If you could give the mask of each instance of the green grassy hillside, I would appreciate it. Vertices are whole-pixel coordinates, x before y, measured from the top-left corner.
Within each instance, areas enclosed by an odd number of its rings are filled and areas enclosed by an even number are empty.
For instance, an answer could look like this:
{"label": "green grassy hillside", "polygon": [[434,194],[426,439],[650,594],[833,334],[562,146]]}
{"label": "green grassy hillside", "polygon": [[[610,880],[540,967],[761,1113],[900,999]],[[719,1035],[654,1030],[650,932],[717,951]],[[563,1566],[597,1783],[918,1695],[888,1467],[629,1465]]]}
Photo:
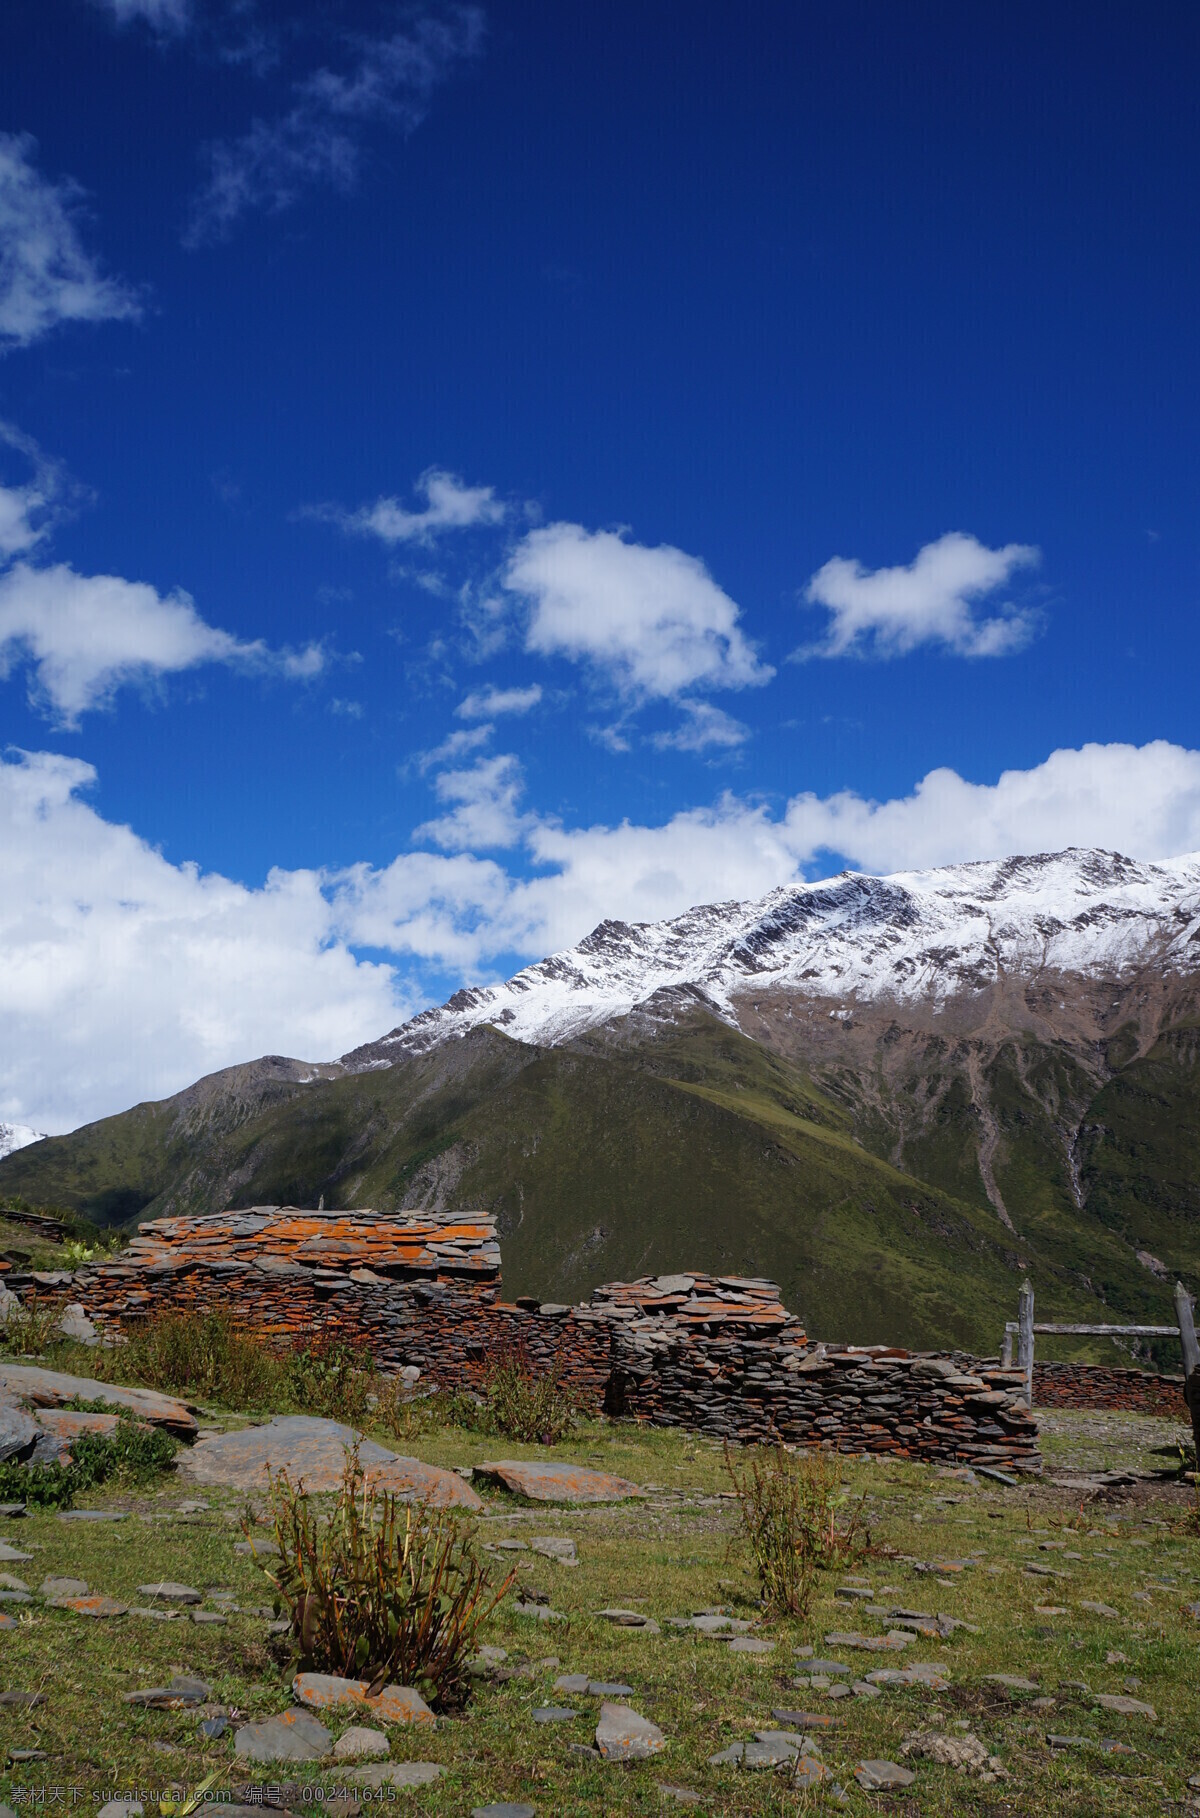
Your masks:
{"label": "green grassy hillside", "polygon": [[[73,1208],[101,1223],[259,1203],[487,1206],[500,1223],[506,1290],[574,1300],[601,1281],[687,1267],[771,1276],[817,1335],[995,1349],[1026,1266],[1037,1279],[1040,1311],[1062,1317],[1102,1317],[1101,1305],[1143,1315],[1163,1288],[1131,1259],[1124,1194],[1138,1194],[1105,1150],[1106,1217],[1078,1207],[1053,1140],[1057,1108],[1081,1088],[1060,1056],[1003,1050],[991,1071],[999,1134],[995,1163],[1018,1233],[1006,1230],[965,1163],[977,1126],[961,1092],[945,1091],[926,1143],[930,1178],[921,1181],[856,1140],[853,1094],[843,1079],[832,1093],[803,1070],[700,1012],[652,1035],[619,1028],[573,1048],[528,1048],[488,1028],[394,1067],[300,1083],[294,1064],[266,1062],[214,1076],[178,1096],[40,1144],[0,1162],[0,1191]],[[1116,1157],[1134,1155],[1144,1099],[1170,1098],[1172,1130],[1194,1081],[1194,1042],[1134,1065],[1121,1105],[1130,1133]],[[1177,1170],[1187,1173],[1187,1142],[1176,1134]],[[906,1144],[909,1167],[922,1150]]]}

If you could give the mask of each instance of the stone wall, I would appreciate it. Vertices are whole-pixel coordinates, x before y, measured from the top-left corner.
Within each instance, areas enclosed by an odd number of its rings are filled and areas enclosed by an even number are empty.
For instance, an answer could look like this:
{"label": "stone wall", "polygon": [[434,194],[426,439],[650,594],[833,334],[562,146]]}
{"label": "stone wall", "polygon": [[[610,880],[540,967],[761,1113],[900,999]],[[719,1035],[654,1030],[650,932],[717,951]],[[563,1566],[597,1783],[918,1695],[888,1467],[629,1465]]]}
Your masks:
{"label": "stone wall", "polygon": [[1182,1375],[1174,1376],[1131,1368],[1114,1368],[1098,1365],[1038,1361],[1034,1359],[1034,1401],[1036,1406],[1087,1408],[1100,1410],[1131,1411],[1174,1418],[1186,1424],[1190,1417],[1184,1399]]}
{"label": "stone wall", "polygon": [[320,1328],[366,1344],[382,1369],[416,1366],[426,1381],[449,1387],[478,1386],[490,1361],[507,1346],[519,1347],[540,1370],[557,1365],[567,1385],[594,1408],[739,1441],[771,1439],[924,1460],[1038,1472],[1037,1425],[1019,1399],[1020,1372],[940,1354],[811,1343],[772,1282],[691,1273],[606,1285],[580,1306],[499,1299],[500,1256],[491,1219],[483,1214],[310,1213],[286,1208],[256,1208],[209,1217],[148,1222],[123,1254],[66,1275],[9,1276],[12,1288],[80,1304],[100,1328],[115,1333],[157,1311],[226,1307],[280,1348],[305,1341]]}

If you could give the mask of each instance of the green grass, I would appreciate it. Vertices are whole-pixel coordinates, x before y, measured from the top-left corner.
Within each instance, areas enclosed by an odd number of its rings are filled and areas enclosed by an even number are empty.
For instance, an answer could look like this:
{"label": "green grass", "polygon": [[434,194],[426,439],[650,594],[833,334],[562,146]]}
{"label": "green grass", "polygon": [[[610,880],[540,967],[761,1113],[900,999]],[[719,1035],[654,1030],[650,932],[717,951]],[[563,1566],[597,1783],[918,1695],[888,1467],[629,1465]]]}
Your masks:
{"label": "green grass", "polygon": [[[1007,1490],[904,1464],[850,1462],[847,1487],[865,1495],[878,1554],[858,1569],[877,1587],[896,1585],[895,1602],[958,1614],[980,1627],[946,1642],[917,1641],[905,1657],[947,1662],[953,1686],[940,1695],[916,1687],[834,1704],[790,1686],[792,1645],[805,1643],[838,1658],[827,1631],[882,1626],[835,1596],[838,1575],[823,1573],[806,1622],[762,1621],[759,1632],[777,1643],[773,1657],[740,1656],[692,1632],[641,1639],[596,1617],[606,1604],[632,1605],[660,1619],[714,1604],[756,1619],[756,1582],[737,1530],[720,1453],[690,1435],[592,1423],[554,1453],[663,1487],[644,1502],[576,1511],[531,1508],[496,1494],[479,1526],[483,1541],[567,1533],[577,1540],[581,1564],[572,1571],[530,1553],[518,1554],[522,1582],[547,1592],[568,1623],[536,1625],[503,1606],[485,1636],[508,1650],[515,1677],[477,1686],[467,1711],[421,1739],[392,1730],[392,1757],[443,1761],[447,1778],[412,1797],[413,1809],[448,1817],[490,1800],[528,1799],[545,1812],[635,1815],[660,1809],[659,1780],[697,1788],[708,1814],[793,1814],[823,1806],[788,1793],[776,1778],[708,1768],[707,1756],[771,1723],[771,1707],[836,1710],[845,1727],[822,1748],[857,1811],[910,1810],[926,1818],[1035,1812],[1113,1818],[1178,1799],[1199,1762],[1198,1628],[1180,1610],[1200,1595],[1200,1542],[1175,1531],[1185,1506],[1178,1492],[1085,1508],[1050,1485]],[[136,1712],[121,1694],[187,1670],[211,1681],[214,1701],[255,1718],[287,1708],[290,1665],[267,1646],[263,1616],[232,1614],[225,1629],[133,1618],[96,1623],[33,1603],[3,1636],[5,1688],[44,1689],[48,1703],[34,1712],[0,1711],[0,1745],[44,1748],[48,1759],[0,1771],[4,1797],[42,1785],[75,1785],[86,1799],[116,1787],[194,1784],[215,1769],[224,1788],[253,1781],[335,1787],[341,1778],[332,1763],[237,1769],[230,1738],[205,1743],[190,1712]],[[165,1519],[183,1492],[169,1477],[147,1491],[93,1495],[131,1511],[121,1524],[64,1524],[46,1511],[6,1525],[5,1536],[36,1554],[33,1564],[7,1567],[35,1585],[49,1572],[83,1576],[96,1589],[138,1602],[136,1584],[159,1575],[234,1591],[245,1606],[270,1602],[262,1573],[235,1552],[242,1498],[211,1491],[209,1513]],[[560,1670],[626,1680],[636,1688],[630,1703],[665,1730],[670,1747],[659,1760],[622,1770],[570,1755],[568,1743],[590,1741],[592,1701],[573,1699],[581,1718],[555,1729],[533,1724],[534,1705],[560,1701],[552,1682]],[[1008,1766],[1009,1779],[990,1788],[921,1762],[913,1791],[891,1805],[857,1791],[851,1771],[859,1758],[899,1758],[906,1734],[965,1721]],[[1062,1680],[1118,1693],[1132,1674],[1158,1720],[1104,1715]],[[418,1443],[423,1458],[447,1465],[481,1461],[488,1442],[445,1428]],[[1056,1466],[1080,1461],[1095,1442],[1058,1414],[1050,1449]],[[1034,1677],[1055,1705],[1044,1711],[985,1682],[996,1670]],[[1145,1418],[1126,1423],[1126,1445],[1143,1461],[1173,1429]],[[978,1563],[940,1585],[910,1562],[975,1555]],[[1093,1746],[1056,1758],[1044,1743],[1048,1730],[1085,1737]],[[1130,1740],[1135,1756],[1103,1756],[1096,1745],[1106,1736]],[[1088,1598],[1118,1607],[1118,1621],[1089,1617],[1078,1606]],[[1070,1572],[1068,1582],[1027,1577],[1028,1560]],[[1165,1574],[1177,1581],[1140,1604],[1134,1594]],[[1041,1617],[1033,1606],[1050,1599],[1071,1606],[1065,1617]],[[536,1458],[539,1448],[508,1442],[509,1453]],[[849,1654],[848,1661],[868,1671],[880,1657]],[[335,1736],[352,1720],[331,1719]]]}

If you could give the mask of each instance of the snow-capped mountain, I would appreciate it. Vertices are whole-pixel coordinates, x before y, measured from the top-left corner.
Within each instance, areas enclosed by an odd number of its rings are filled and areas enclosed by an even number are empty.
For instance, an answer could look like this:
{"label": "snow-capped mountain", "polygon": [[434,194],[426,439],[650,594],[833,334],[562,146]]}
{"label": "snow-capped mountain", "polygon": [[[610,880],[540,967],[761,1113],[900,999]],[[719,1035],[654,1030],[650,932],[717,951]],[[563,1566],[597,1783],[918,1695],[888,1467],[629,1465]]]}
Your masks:
{"label": "snow-capped mountain", "polygon": [[44,1133],[25,1125],[6,1122],[0,1122],[0,1158],[43,1139]]}
{"label": "snow-capped mountain", "polygon": [[1153,864],[1098,850],[1071,849],[1060,853],[963,864],[881,878],[850,871],[823,882],[780,887],[757,902],[705,905],[659,923],[602,922],[581,944],[528,967],[503,984],[460,990],[444,1006],[424,1012],[388,1035],[343,1058],[350,1068],[380,1066],[490,1023],[524,1042],[557,1045],[632,1009],[665,988],[694,987],[728,1020],[738,1023],[740,1001],[772,987],[844,1007],[882,1000],[929,1002],[981,991],[1008,976],[1071,975],[1114,980],[1150,962],[1162,973],[1200,970],[1200,853]]}

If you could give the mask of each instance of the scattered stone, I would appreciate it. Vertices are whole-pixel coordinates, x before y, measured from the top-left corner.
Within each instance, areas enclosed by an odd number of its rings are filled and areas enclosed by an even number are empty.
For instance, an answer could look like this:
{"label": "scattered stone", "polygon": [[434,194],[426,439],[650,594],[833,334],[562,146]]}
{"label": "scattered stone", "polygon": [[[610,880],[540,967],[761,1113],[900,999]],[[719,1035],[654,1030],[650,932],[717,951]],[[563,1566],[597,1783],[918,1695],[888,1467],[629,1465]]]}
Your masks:
{"label": "scattered stone", "polygon": [[819,1714],[774,1708],[772,1714],[777,1722],[799,1731],[832,1731],[841,1727],[842,1720],[831,1714]]}
{"label": "scattered stone", "polygon": [[535,1722],[541,1724],[549,1724],[570,1721],[580,1714],[571,1708],[553,1705],[534,1708],[532,1715]]}
{"label": "scattered stone", "polygon": [[7,1542],[0,1542],[0,1561],[8,1563],[30,1562],[34,1554],[17,1549]]}
{"label": "scattered stone", "polygon": [[575,1503],[603,1503],[627,1500],[644,1494],[638,1486],[617,1476],[575,1465],[507,1460],[485,1463],[475,1467],[474,1477],[498,1483],[511,1492],[532,1501]]}
{"label": "scattered stone", "polygon": [[58,1596],[49,1600],[49,1607],[69,1609],[82,1616],[99,1619],[120,1617],[128,1614],[128,1607],[110,1597],[98,1595]]}
{"label": "scattered stone", "polygon": [[1156,1710],[1151,1706],[1128,1696],[1112,1694],[1098,1694],[1095,1702],[1105,1710],[1124,1715],[1139,1715],[1148,1717],[1152,1720],[1156,1720]]}
{"label": "scattered stone", "polygon": [[553,1609],[549,1605],[518,1598],[511,1606],[515,1614],[531,1618],[544,1623],[566,1621],[565,1615]]}
{"label": "scattered stone", "polygon": [[571,1539],[563,1537],[533,1537],[529,1544],[533,1551],[558,1563],[571,1567],[579,1565],[576,1542]]}
{"label": "scattered stone", "polygon": [[125,1387],[32,1366],[0,1361],[0,1388],[35,1408],[57,1408],[74,1401],[100,1402],[115,1409],[126,1408],[151,1425],[159,1425],[187,1440],[193,1439],[198,1431],[197,1421],[181,1400],[151,1390]]}
{"label": "scattered stone", "polygon": [[987,1682],[999,1685],[1011,1691],[1030,1692],[1036,1692],[1040,1690],[1039,1686],[1029,1678],[1011,1674],[999,1673],[986,1676]]}
{"label": "scattered stone", "polygon": [[182,1708],[202,1704],[209,1698],[211,1689],[208,1684],[198,1679],[180,1675],[176,1675],[167,1686],[135,1690],[124,1695],[124,1702],[134,1705],[160,1709]]}
{"label": "scattered stone", "polygon": [[37,1692],[29,1692],[17,1689],[11,1689],[0,1693],[0,1708],[31,1709],[46,1703],[44,1694]]}
{"label": "scattered stone", "polygon": [[536,1809],[532,1804],[503,1802],[472,1808],[471,1818],[536,1818]]}
{"label": "scattered stone", "polygon": [[85,1522],[121,1521],[129,1519],[127,1511],[87,1509],[74,1509],[59,1512],[57,1519],[62,1522]]}
{"label": "scattered stone", "polygon": [[666,1739],[658,1727],[626,1706],[604,1701],[601,1706],[600,1716],[595,1735],[596,1747],[606,1760],[636,1760],[649,1758],[665,1749]]}
{"label": "scattered stone", "polygon": [[673,1801],[678,1804],[695,1805],[702,1803],[702,1795],[693,1789],[672,1785],[668,1783],[657,1783],[657,1790],[662,1797]]}
{"label": "scattered stone", "polygon": [[415,1689],[393,1684],[385,1685],[377,1695],[369,1696],[369,1681],[348,1679],[333,1675],[304,1672],[296,1675],[292,1685],[293,1694],[302,1705],[319,1710],[365,1709],[383,1723],[410,1726],[435,1724],[434,1713]]}
{"label": "scattered stone", "polygon": [[915,1663],[909,1667],[900,1669],[880,1669],[866,1675],[867,1682],[873,1685],[888,1687],[920,1685],[931,1690],[945,1690],[951,1683],[948,1671],[942,1664],[926,1663]]}
{"label": "scattered stone", "polygon": [[1079,1608],[1090,1614],[1111,1619],[1119,1619],[1120,1612],[1109,1605],[1102,1602],[1090,1601],[1085,1600],[1080,1603]]}
{"label": "scattered stone", "polygon": [[588,1676],[584,1674],[567,1674],[558,1676],[554,1683],[554,1689],[573,1695],[585,1694],[588,1690],[589,1683]]}
{"label": "scattered stone", "polygon": [[279,1555],[280,1549],[273,1540],[254,1538],[235,1543],[234,1550],[235,1554],[257,1558],[274,1557]]}
{"label": "scattered stone", "polygon": [[728,1651],[745,1654],[762,1655],[773,1653],[775,1649],[775,1643],[771,1641],[744,1636],[738,1636],[727,1642]]}
{"label": "scattered stone", "polygon": [[334,1746],[334,1756],[339,1759],[359,1759],[371,1757],[387,1759],[391,1745],[383,1732],[360,1726],[355,1726],[345,1731]]}
{"label": "scattered stone", "polygon": [[222,1714],[203,1720],[198,1726],[199,1733],[209,1740],[217,1740],[224,1736],[230,1728],[229,1718]]}
{"label": "scattered stone", "polygon": [[604,1609],[595,1613],[601,1618],[621,1628],[641,1632],[642,1634],[657,1635],[661,1633],[660,1625],[642,1612],[618,1607]]}
{"label": "scattered stone", "polygon": [[129,1613],[140,1618],[159,1621],[178,1621],[184,1612],[176,1608],[163,1607],[131,1606]]}
{"label": "scattered stone", "polygon": [[990,1755],[986,1746],[970,1731],[954,1736],[938,1731],[915,1732],[904,1740],[903,1755],[929,1759],[939,1764],[974,1777],[995,1778],[1003,1767],[998,1758]]}
{"label": "scattered stone", "polygon": [[172,1581],[162,1580],[154,1583],[141,1584],[137,1588],[140,1595],[165,1602],[186,1605],[197,1604],[202,1601],[202,1594],[192,1587]]}
{"label": "scattered stone", "polygon": [[39,1588],[39,1594],[45,1598],[50,1598],[87,1595],[89,1588],[87,1581],[70,1577],[53,1575],[45,1578]]}
{"label": "scattered stone", "polygon": [[227,1621],[226,1615],[218,1611],[195,1609],[191,1611],[191,1621],[196,1625],[225,1626]]}
{"label": "scattered stone", "polygon": [[883,1637],[872,1637],[856,1632],[833,1632],[825,1636],[826,1645],[875,1652],[897,1652],[910,1645],[914,1639],[913,1633],[905,1630],[891,1630]]}
{"label": "scattered stone", "polygon": [[858,1763],[854,1770],[854,1775],[860,1786],[869,1791],[885,1791],[911,1785],[915,1778],[914,1772],[890,1761],[882,1760],[865,1760]]}
{"label": "scattered stone", "polygon": [[243,1726],[235,1734],[235,1753],[244,1759],[262,1762],[291,1760],[304,1761],[320,1759],[329,1754],[332,1741],[331,1733],[307,1711],[292,1709],[272,1718]]}
{"label": "scattered stone", "polygon": [[377,1762],[349,1771],[345,1777],[357,1786],[377,1791],[386,1788],[406,1788],[430,1785],[446,1773],[446,1768],[439,1763],[411,1762]]}
{"label": "scattered stone", "polygon": [[1048,1746],[1058,1749],[1081,1748],[1088,1746],[1085,1738],[1047,1733],[1046,1740]]}
{"label": "scattered stone", "polygon": [[589,1680],[583,1689],[589,1696],[610,1699],[630,1697],[635,1695],[632,1687],[621,1682],[601,1682]]}
{"label": "scattered stone", "polygon": [[7,1590],[29,1593],[30,1587],[26,1582],[11,1574],[5,1573],[0,1573],[0,1586]]}

